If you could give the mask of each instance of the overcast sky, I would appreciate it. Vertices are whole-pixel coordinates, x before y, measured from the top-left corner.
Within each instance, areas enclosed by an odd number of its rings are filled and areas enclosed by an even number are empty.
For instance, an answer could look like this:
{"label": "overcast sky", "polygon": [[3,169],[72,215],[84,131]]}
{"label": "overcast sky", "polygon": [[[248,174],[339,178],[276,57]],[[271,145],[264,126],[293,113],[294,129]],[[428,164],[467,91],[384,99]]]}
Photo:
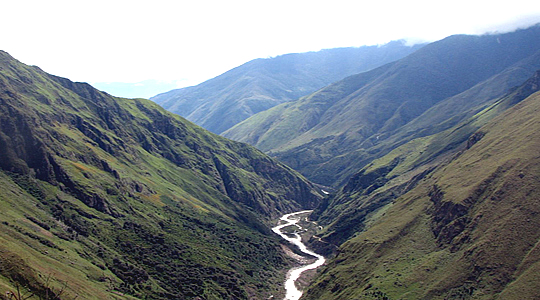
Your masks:
{"label": "overcast sky", "polygon": [[7,0],[2,2],[0,48],[26,64],[37,65],[47,72],[76,81],[95,82],[136,82],[149,79],[181,81],[181,85],[195,84],[211,78],[252,59],[270,57],[287,53],[313,51],[328,48],[382,44],[392,40],[405,38],[414,41],[434,41],[453,34],[479,34],[490,31],[506,31],[540,22],[540,5],[537,1],[523,0],[501,1],[474,0],[434,1],[415,0],[383,1],[300,0],[245,1],[233,0],[207,1],[202,0],[176,1],[153,0],[145,1],[73,1],[43,1]]}

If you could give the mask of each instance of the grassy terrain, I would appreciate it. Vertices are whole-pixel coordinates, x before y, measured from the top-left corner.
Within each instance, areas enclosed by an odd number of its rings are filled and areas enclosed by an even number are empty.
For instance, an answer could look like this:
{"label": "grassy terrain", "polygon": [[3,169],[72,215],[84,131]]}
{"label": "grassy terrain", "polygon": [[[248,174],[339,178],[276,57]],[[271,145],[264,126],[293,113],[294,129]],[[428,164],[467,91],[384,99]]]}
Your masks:
{"label": "grassy terrain", "polygon": [[375,159],[382,157],[394,149],[412,140],[442,132],[468,119],[493,104],[493,101],[524,81],[540,68],[539,25],[528,29],[506,34],[475,36],[452,36],[426,46],[398,61],[367,72],[351,76],[293,102],[282,104],[260,114],[255,115],[225,132],[224,136],[249,143],[279,159],[300,172],[315,183],[337,187],[344,185],[352,175]]}
{"label": "grassy terrain", "polygon": [[[323,270],[306,293],[307,299],[534,299],[540,291],[540,286],[537,281],[539,232],[535,229],[540,225],[540,204],[538,178],[540,171],[538,156],[540,120],[537,113],[540,108],[540,94],[536,93],[488,122],[475,133],[461,151],[434,164],[435,168],[420,178],[411,186],[377,208],[371,208],[372,213],[359,219],[361,224],[340,247],[336,255]],[[388,158],[375,161],[369,172],[363,173],[337,196],[329,206],[360,207],[356,214],[343,214],[351,218],[358,215],[371,204],[381,202],[381,198],[361,196],[362,178],[379,170],[384,177],[393,171],[380,171],[400,154],[406,155],[410,149],[424,150],[438,138],[420,140],[391,154]],[[391,179],[379,186],[379,194],[393,190]],[[481,122],[488,109],[471,120]],[[511,98],[511,94],[497,102],[504,106]],[[415,164],[404,161],[407,167]],[[328,228],[339,229],[336,224]],[[394,162],[394,170],[400,166]]]}
{"label": "grassy terrain", "polygon": [[317,190],[296,172],[249,146],[224,139],[167,112],[149,100],[114,98],[87,85],[47,74],[36,67],[27,67],[0,51],[0,222],[0,294],[23,286],[36,295],[63,291],[62,298],[107,299],[197,299],[235,299],[266,298],[273,294],[279,295],[283,272],[291,262],[282,252],[278,239],[270,233],[268,221],[285,212],[316,207],[320,197]]}
{"label": "grassy terrain", "polygon": [[[326,227],[324,233],[327,239],[334,234],[343,235],[333,241],[339,244],[360,228],[365,218],[397,197],[405,193],[412,188],[436,166],[445,160],[449,159],[459,151],[471,146],[485,134],[478,129],[513,105],[521,101],[538,90],[540,72],[536,74],[524,83],[496,101],[492,105],[468,119],[445,131],[429,136],[415,139],[393,150],[383,157],[374,160],[352,178],[343,189],[328,199],[318,208],[314,214]],[[353,228],[347,225],[352,220],[356,220],[351,223],[358,223],[360,227]],[[344,219],[350,220],[344,223]],[[358,213],[361,209],[362,213]]]}

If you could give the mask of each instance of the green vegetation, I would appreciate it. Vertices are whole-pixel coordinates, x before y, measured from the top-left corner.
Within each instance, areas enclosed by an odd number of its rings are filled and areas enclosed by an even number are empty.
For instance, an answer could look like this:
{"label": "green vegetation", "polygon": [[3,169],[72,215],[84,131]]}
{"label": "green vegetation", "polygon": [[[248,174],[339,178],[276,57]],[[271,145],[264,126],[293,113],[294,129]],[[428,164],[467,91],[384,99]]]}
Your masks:
{"label": "green vegetation", "polygon": [[[303,236],[316,251],[329,257],[328,264],[315,274],[313,284],[306,290],[305,299],[509,299],[535,298],[539,292],[540,163],[538,153],[540,142],[540,71],[525,81],[539,67],[540,26],[513,33],[481,36],[454,36],[429,45],[399,61],[342,80],[312,94],[267,110],[225,133],[258,146],[319,182],[340,188],[323,198],[311,183],[294,170],[250,146],[218,137],[147,100],[114,98],[83,83],[75,83],[20,63],[0,51],[0,291],[0,299],[265,299],[284,296],[281,287],[286,270],[295,263],[269,229],[269,222],[285,212],[314,208],[309,220],[302,220]],[[298,84],[291,65],[299,56],[294,55],[250,63],[223,75],[221,99],[244,99],[226,106],[232,110],[220,113],[222,118],[252,100],[260,110],[258,96],[284,100],[291,90],[259,90],[255,77]],[[207,113],[203,98],[193,102],[195,115]],[[219,81],[181,91],[192,96]],[[292,225],[284,231],[296,231]]]}
{"label": "green vegetation", "polygon": [[370,163],[411,140],[432,135],[449,129],[492,105],[496,99],[523,82],[539,69],[540,25],[528,29],[506,34],[475,36],[452,36],[425,46],[407,57],[373,70],[346,78],[293,102],[282,104],[262,113],[255,115],[222,134],[226,137],[249,143],[277,158],[301,173],[313,182],[337,188],[343,186],[353,174]]}
{"label": "green vegetation", "polygon": [[[536,280],[539,260],[537,247],[540,235],[536,229],[540,222],[538,216],[540,212],[538,176],[540,163],[537,152],[540,141],[538,134],[540,120],[537,113],[540,108],[540,96],[538,92],[540,71],[535,76],[490,107],[451,129],[436,135],[411,141],[372,163],[354,177],[335,195],[326,200],[313,215],[326,228],[318,234],[326,241],[340,246],[337,251],[314,240],[312,244],[335,255],[306,293],[306,299],[495,299],[516,299],[535,298],[540,288]],[[461,147],[448,146],[460,142]]]}
{"label": "green vegetation", "polygon": [[382,46],[365,46],[357,48],[344,48],[323,50],[316,52],[289,54],[273,58],[253,60],[196,86],[174,90],[150,98],[168,110],[181,115],[212,132],[220,134],[238,123],[259,112],[264,111],[281,103],[291,101],[315,91],[331,83],[350,75],[369,70],[401,58],[415,51],[424,45],[407,46],[401,41],[395,41]]}
{"label": "green vegetation", "polygon": [[284,272],[291,262],[282,252],[277,237],[272,236],[266,222],[285,212],[316,207],[320,197],[314,187],[297,173],[249,146],[221,138],[166,111],[148,100],[114,98],[87,85],[47,74],[37,68],[24,65],[0,51],[0,221],[0,294],[18,289],[35,298],[62,291],[62,299],[196,299],[231,299],[266,298],[272,294],[279,295]]}

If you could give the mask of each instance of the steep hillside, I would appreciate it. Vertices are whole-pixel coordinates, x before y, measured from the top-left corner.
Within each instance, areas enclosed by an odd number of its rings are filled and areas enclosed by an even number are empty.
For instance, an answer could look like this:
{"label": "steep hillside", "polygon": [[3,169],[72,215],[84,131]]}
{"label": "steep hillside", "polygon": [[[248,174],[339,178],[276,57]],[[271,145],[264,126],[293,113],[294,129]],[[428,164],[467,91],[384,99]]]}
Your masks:
{"label": "steep hillside", "polygon": [[401,58],[417,50],[423,45],[407,46],[401,41],[395,41],[382,46],[367,46],[356,48],[344,48],[324,50],[317,52],[290,54],[268,59],[256,59],[196,86],[174,90],[150,98],[168,110],[178,114],[215,133],[221,133],[252,115],[272,107],[278,104],[297,99],[329,84],[350,75],[369,70]]}
{"label": "steep hillside", "polygon": [[326,198],[311,216],[324,226],[325,230],[321,234],[325,241],[338,245],[342,243],[364,228],[364,222],[369,219],[369,215],[410,190],[423,178],[429,174],[437,165],[453,156],[458,152],[470,146],[478,139],[482,138],[482,133],[475,133],[488,122],[514,105],[540,90],[540,71],[536,71],[535,75],[487,108],[468,119],[445,131],[429,136],[415,139],[395,149],[384,156],[371,162],[349,180],[346,185],[332,196]]}
{"label": "steep hillside", "polygon": [[[536,92],[521,102],[521,100],[540,88],[540,72],[533,78],[488,109],[451,130],[432,137],[417,139],[376,161],[354,177],[337,195],[329,199],[318,214],[321,224],[332,222],[326,232],[328,241],[338,244],[346,240],[337,250],[326,248],[337,253],[306,293],[306,299],[536,299],[540,291],[538,278],[540,263],[540,233],[537,229],[540,224],[540,161],[537,150],[540,145],[540,93]],[[464,136],[468,136],[459,152],[445,156],[429,147],[441,150],[441,143],[451,144]],[[341,215],[341,219],[324,217],[332,210]],[[421,155],[426,153],[437,160],[425,161]],[[473,129],[481,123],[487,124],[478,130]],[[509,107],[506,112],[492,118]]]}
{"label": "steep hillside", "polygon": [[272,155],[299,171],[311,180],[321,184],[339,186],[345,183],[352,174],[374,159],[415,138],[430,135],[449,128],[491,105],[492,101],[531,76],[540,65],[540,25],[528,29],[504,34],[476,36],[452,36],[426,46],[398,61],[364,73],[348,77],[301,99],[280,105],[250,118],[222,134],[236,140],[247,142]]}
{"label": "steep hillside", "polygon": [[264,223],[282,212],[316,207],[320,197],[311,184],[293,171],[249,146],[221,138],[170,113],[148,100],[114,98],[87,85],[47,74],[38,68],[23,65],[4,52],[0,52],[0,187],[0,293],[25,285],[35,293],[60,292],[64,286],[64,298],[123,299],[141,298],[156,299],[229,299],[268,298],[282,279],[280,270],[290,263],[282,254],[277,242]]}

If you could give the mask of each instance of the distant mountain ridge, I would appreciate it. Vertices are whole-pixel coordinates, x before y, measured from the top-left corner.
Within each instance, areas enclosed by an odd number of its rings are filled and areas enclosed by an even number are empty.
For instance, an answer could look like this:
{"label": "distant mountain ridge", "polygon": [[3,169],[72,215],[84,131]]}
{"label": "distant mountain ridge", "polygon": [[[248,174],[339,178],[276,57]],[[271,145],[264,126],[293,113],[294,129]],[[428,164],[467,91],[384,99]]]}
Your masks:
{"label": "distant mountain ridge", "polygon": [[414,138],[439,132],[474,114],[489,105],[492,101],[531,76],[540,66],[540,25],[510,33],[478,36],[457,35],[425,46],[405,58],[370,71],[346,78],[296,101],[285,103],[253,116],[222,134],[226,137],[251,144],[279,159],[299,171],[313,181],[321,184],[339,186],[347,182],[348,178],[370,161],[387,153],[396,147]]}
{"label": "distant mountain ridge", "polygon": [[174,90],[150,98],[171,112],[176,113],[201,126],[215,133],[221,133],[252,115],[272,107],[278,104],[294,100],[347,76],[369,70],[401,58],[422,47],[422,45],[407,46],[404,41],[395,41],[381,46],[367,46],[356,48],[341,48],[324,50],[315,52],[288,54],[268,59],[258,59],[250,61],[221,75],[195,86]]}

